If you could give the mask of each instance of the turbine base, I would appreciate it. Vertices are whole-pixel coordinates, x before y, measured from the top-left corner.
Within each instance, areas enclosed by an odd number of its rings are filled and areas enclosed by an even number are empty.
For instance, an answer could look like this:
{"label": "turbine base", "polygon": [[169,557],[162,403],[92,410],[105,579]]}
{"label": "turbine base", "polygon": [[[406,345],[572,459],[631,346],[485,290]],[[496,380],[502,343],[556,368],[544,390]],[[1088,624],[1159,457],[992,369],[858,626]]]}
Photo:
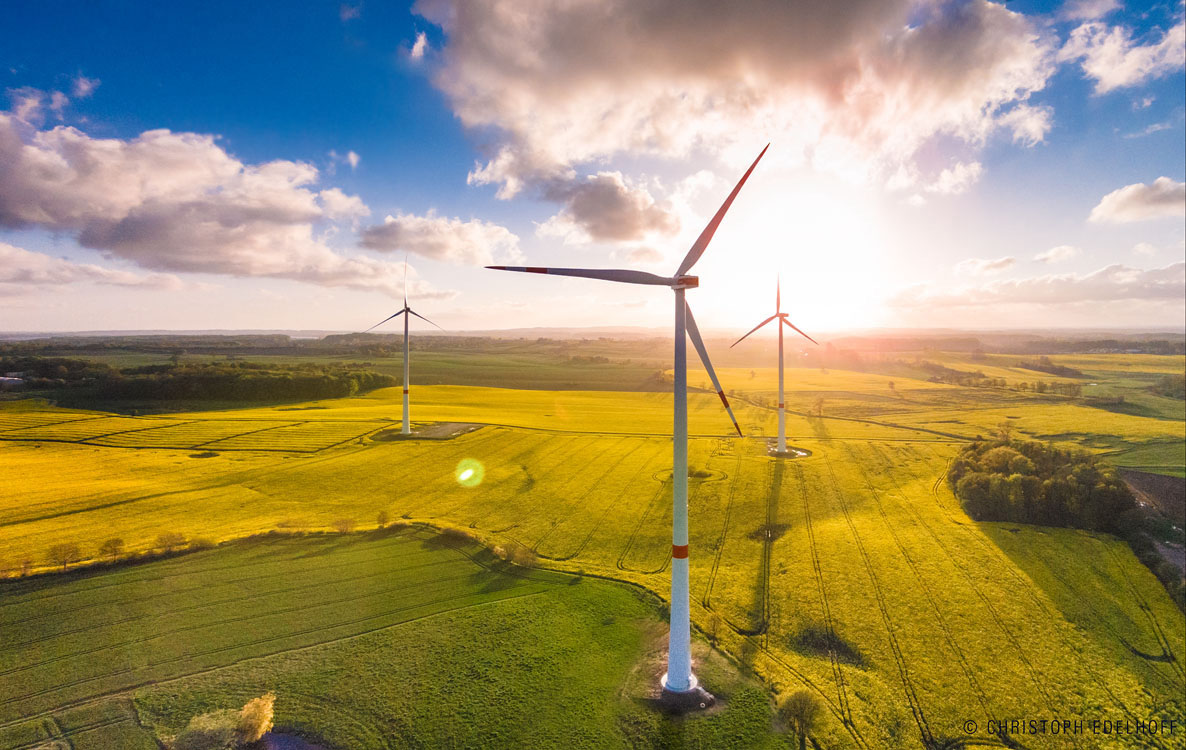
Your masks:
{"label": "turbine base", "polygon": [[684,714],[706,710],[714,705],[716,700],[713,695],[698,685],[687,691],[677,692],[663,688],[659,701],[660,708],[669,713]]}

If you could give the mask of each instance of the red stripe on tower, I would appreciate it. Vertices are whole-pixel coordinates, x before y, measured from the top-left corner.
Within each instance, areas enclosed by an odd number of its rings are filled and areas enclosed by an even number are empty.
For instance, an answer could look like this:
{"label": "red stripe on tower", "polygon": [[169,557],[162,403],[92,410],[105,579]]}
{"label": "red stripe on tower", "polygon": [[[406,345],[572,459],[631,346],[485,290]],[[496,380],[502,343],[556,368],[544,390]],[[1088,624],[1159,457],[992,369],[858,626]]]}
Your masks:
{"label": "red stripe on tower", "polygon": [[784,408],[784,403],[780,402],[778,405],[779,410]]}
{"label": "red stripe on tower", "polygon": [[405,388],[403,390],[404,395],[405,394],[409,394],[409,389]]}
{"label": "red stripe on tower", "polygon": [[675,559],[688,559],[688,545],[672,545],[672,557]]}

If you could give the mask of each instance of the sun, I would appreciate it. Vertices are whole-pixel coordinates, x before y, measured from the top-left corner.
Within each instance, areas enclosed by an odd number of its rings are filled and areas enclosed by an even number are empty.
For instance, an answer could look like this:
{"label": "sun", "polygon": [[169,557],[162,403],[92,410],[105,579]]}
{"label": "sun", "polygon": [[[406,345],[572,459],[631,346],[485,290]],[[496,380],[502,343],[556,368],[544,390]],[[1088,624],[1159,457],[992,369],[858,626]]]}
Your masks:
{"label": "sun", "polygon": [[886,245],[879,205],[868,191],[816,175],[791,177],[774,175],[746,187],[753,191],[737,201],[697,271],[701,271],[705,307],[711,307],[719,324],[739,325],[773,312],[776,277],[781,279],[782,307],[801,328],[819,331],[871,327],[879,324],[880,304],[884,292]]}

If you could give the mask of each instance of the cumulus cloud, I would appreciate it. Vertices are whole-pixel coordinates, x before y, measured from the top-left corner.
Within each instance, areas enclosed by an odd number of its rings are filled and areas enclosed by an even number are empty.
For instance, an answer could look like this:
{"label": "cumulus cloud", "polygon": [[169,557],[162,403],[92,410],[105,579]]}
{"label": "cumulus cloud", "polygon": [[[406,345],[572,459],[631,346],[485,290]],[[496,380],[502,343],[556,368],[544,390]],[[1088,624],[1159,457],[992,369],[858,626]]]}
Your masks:
{"label": "cumulus cloud", "polygon": [[1039,254],[1034,257],[1034,261],[1050,264],[1062,262],[1070,259],[1080,254],[1080,249],[1076,247],[1068,245],[1059,245]]}
{"label": "cumulus cloud", "polygon": [[1016,262],[1015,257],[1008,256],[995,259],[982,259],[976,258],[964,260],[955,266],[956,273],[968,275],[986,275],[998,273],[1014,266]]}
{"label": "cumulus cloud", "polygon": [[409,55],[411,59],[419,61],[423,58],[428,48],[428,40],[425,32],[419,32],[411,49]]}
{"label": "cumulus cloud", "polygon": [[362,247],[383,252],[402,251],[458,265],[485,265],[499,261],[514,261],[522,258],[518,245],[520,239],[503,226],[478,220],[463,221],[458,218],[441,217],[430,211],[426,216],[419,216],[400,213],[395,216],[387,216],[384,223],[364,228],[361,237]]}
{"label": "cumulus cloud", "polygon": [[983,171],[982,165],[978,162],[965,163],[960,162],[951,167],[943,170],[935,181],[925,188],[929,192],[943,194],[956,194],[963,193],[978,181]]}
{"label": "cumulus cloud", "polygon": [[1163,268],[1144,270],[1120,264],[1114,264],[1085,275],[1069,274],[1039,276],[1025,279],[991,281],[979,286],[950,289],[937,289],[924,286],[916,286],[902,291],[888,301],[891,307],[931,309],[1026,304],[1052,305],[1122,301],[1181,300],[1186,294],[1186,263],[1178,262]]}
{"label": "cumulus cloud", "polygon": [[150,270],[283,278],[327,285],[398,292],[400,279],[399,264],[362,257],[346,257],[335,252],[314,232],[316,224],[366,215],[362,201],[335,188],[314,191],[319,172],[310,165],[286,160],[246,165],[221,148],[213,136],[151,129],[132,139],[97,139],[69,126],[40,131],[16,112],[0,114],[0,195],[0,228],[35,227],[73,235],[82,246],[99,250],[109,257],[124,259]]}
{"label": "cumulus cloud", "polygon": [[1164,32],[1160,39],[1143,45],[1133,38],[1131,29],[1120,26],[1109,27],[1102,22],[1092,21],[1075,28],[1059,54],[1059,59],[1065,61],[1082,60],[1082,67],[1086,75],[1095,80],[1095,94],[1100,95],[1119,88],[1134,86],[1181,69],[1186,61],[1186,24],[1180,23]]}
{"label": "cumulus cloud", "polygon": [[601,172],[582,181],[555,180],[542,188],[544,198],[562,203],[564,210],[541,225],[538,231],[543,236],[563,237],[566,243],[593,241],[597,242],[632,241],[655,235],[670,235],[679,230],[679,222],[671,212],[657,204],[649,192],[643,187],[630,184],[620,172]]}
{"label": "cumulus cloud", "polygon": [[1059,14],[1062,18],[1070,20],[1094,20],[1105,16],[1121,7],[1121,0],[1071,0],[1064,4]]}
{"label": "cumulus cloud", "polygon": [[72,93],[75,98],[81,99],[88,98],[97,89],[101,82],[98,78],[89,78],[80,74],[72,81]]}
{"label": "cumulus cloud", "polygon": [[1142,183],[1132,184],[1109,193],[1094,207],[1089,217],[1092,222],[1124,223],[1151,219],[1180,217],[1186,215],[1186,183],[1175,181],[1168,177],[1158,177],[1151,185]]}
{"label": "cumulus cloud", "polygon": [[1041,139],[1049,126],[1049,113],[1034,109],[1011,115],[1032,93],[1043,88],[1054,67],[1051,41],[1022,15],[987,1],[916,3],[909,0],[861,0],[846,4],[787,0],[729,4],[706,0],[667,0],[648,2],[586,0],[558,3],[534,0],[500,4],[421,0],[417,12],[442,28],[446,39],[434,79],[465,126],[494,133],[489,161],[475,167],[471,181],[500,184],[499,196],[505,198],[580,164],[598,163],[619,155],[654,155],[676,159],[700,150],[738,164],[747,163],[765,138],[778,142],[779,159],[866,178],[892,173],[935,137],[953,138],[978,147],[1000,129],[1027,144]]}
{"label": "cumulus cloud", "polygon": [[106,268],[92,264],[82,264],[29,251],[0,241],[0,290],[6,289],[5,285],[61,285],[85,282],[130,287],[139,287],[163,289],[181,288],[181,282],[176,276],[169,274],[139,274],[123,270]]}

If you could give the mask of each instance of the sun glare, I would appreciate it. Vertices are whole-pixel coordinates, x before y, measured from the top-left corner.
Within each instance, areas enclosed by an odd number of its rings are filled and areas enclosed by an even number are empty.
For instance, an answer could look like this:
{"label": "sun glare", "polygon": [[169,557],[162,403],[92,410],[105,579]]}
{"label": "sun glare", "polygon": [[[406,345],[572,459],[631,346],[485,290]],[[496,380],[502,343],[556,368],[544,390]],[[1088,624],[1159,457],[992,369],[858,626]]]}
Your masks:
{"label": "sun glare", "polygon": [[[721,324],[743,325],[768,309],[773,312],[776,274],[781,277],[782,307],[801,328],[822,331],[875,325],[879,319],[885,251],[877,202],[857,188],[818,179],[772,178],[738,203],[719,233],[720,246],[705,256],[705,296]],[[730,279],[726,287],[719,279]]]}

